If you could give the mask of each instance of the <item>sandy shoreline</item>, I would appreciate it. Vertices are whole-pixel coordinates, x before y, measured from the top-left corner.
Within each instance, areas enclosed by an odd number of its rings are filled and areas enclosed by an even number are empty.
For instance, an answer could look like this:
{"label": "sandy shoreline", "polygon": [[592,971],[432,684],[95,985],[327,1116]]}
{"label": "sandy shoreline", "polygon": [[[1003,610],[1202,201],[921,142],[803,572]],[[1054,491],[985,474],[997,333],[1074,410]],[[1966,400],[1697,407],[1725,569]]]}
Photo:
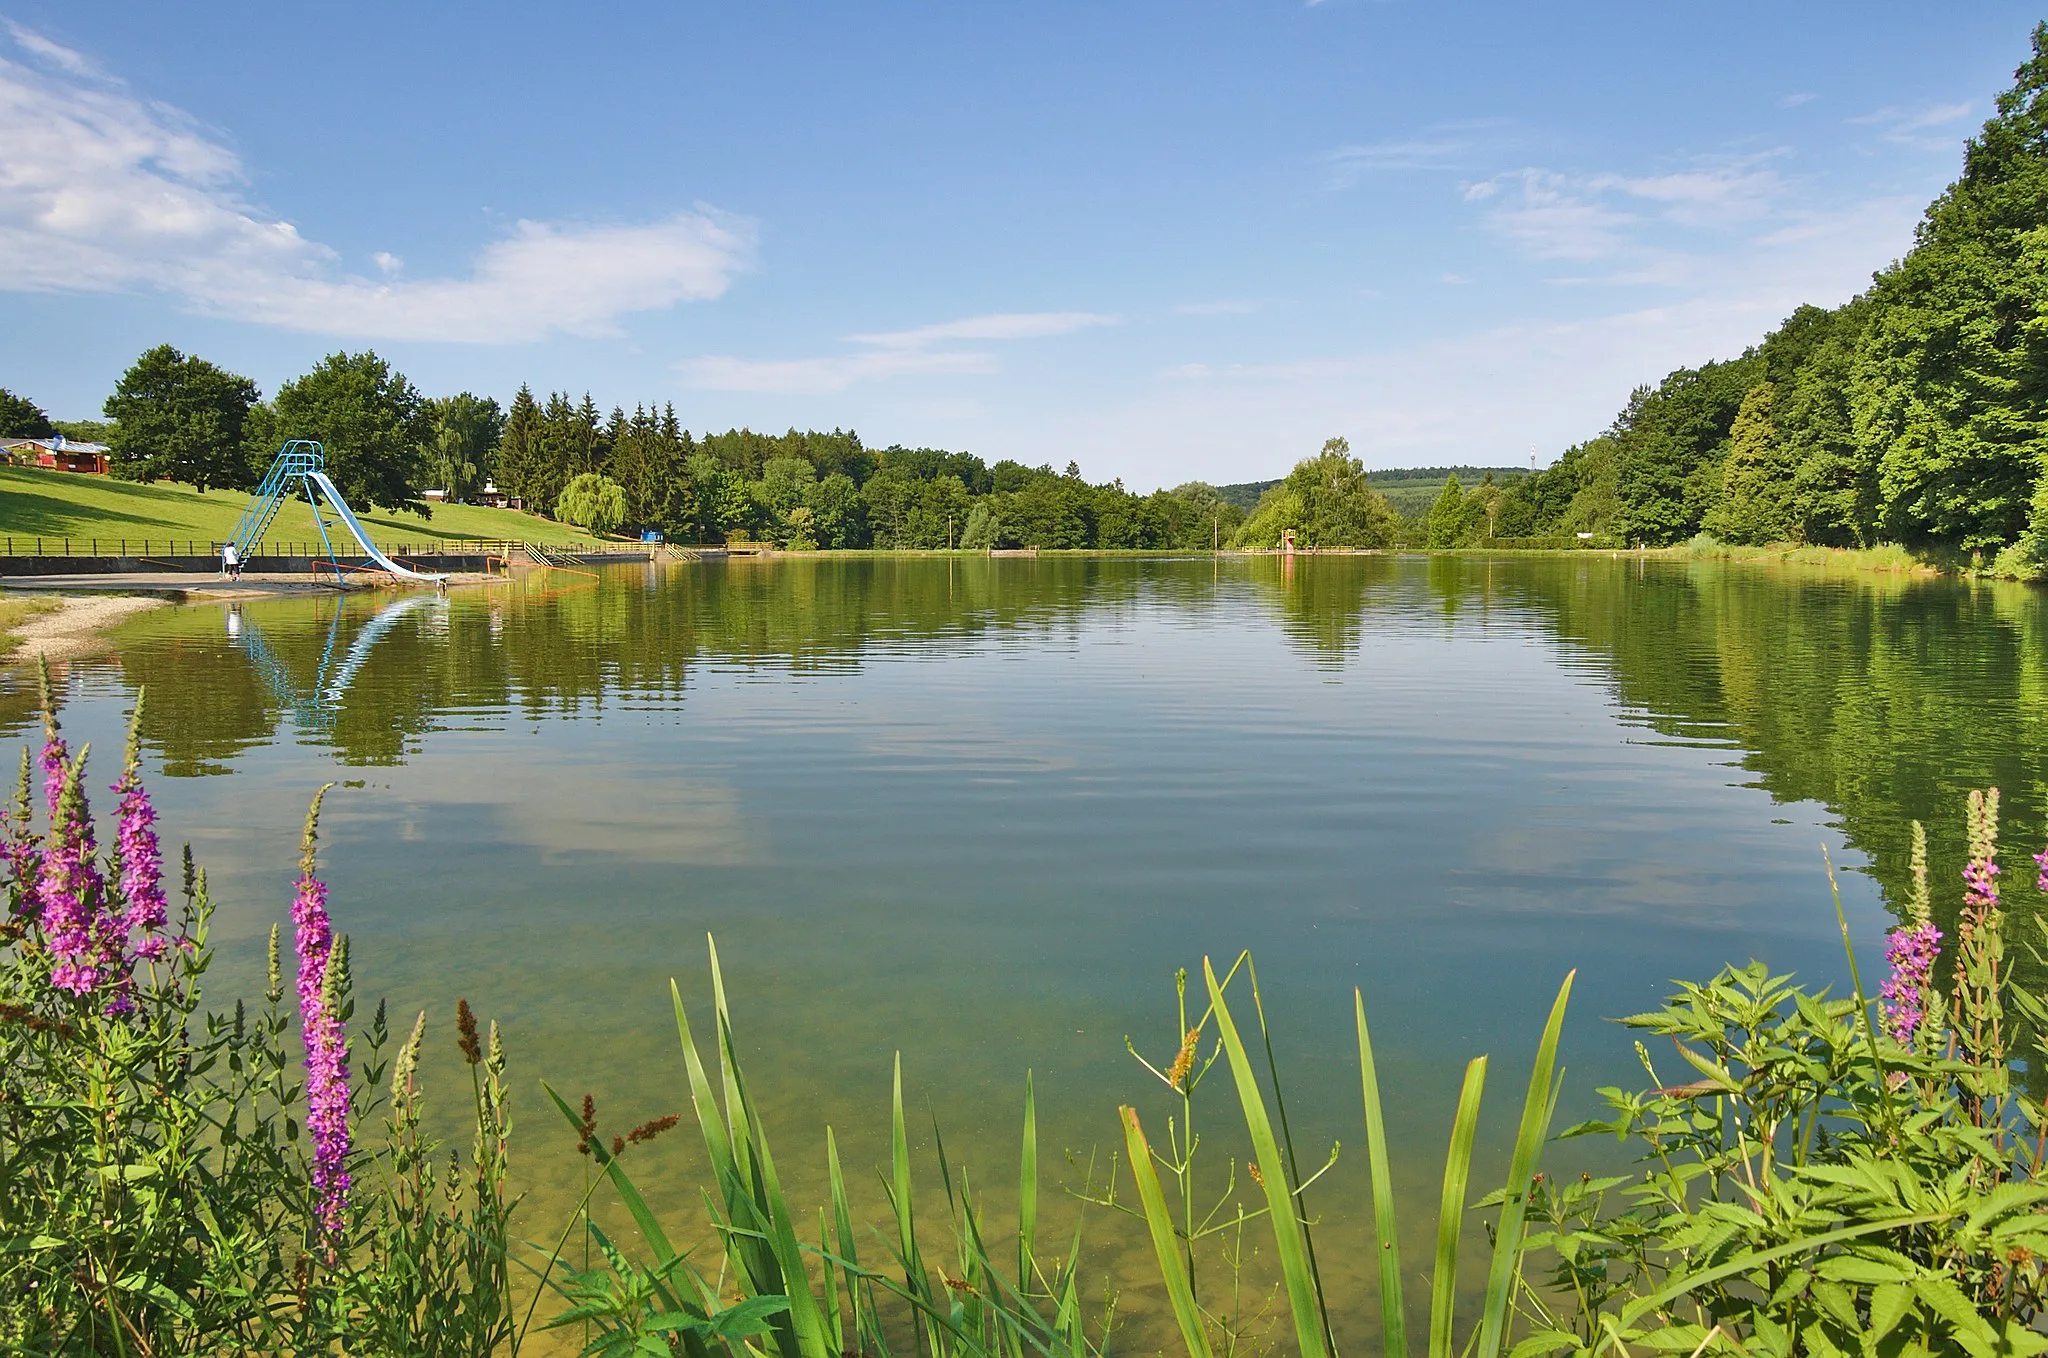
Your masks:
{"label": "sandy shoreline", "polygon": [[165,599],[120,595],[100,595],[85,597],[63,597],[54,601],[58,607],[26,617],[9,630],[11,635],[19,639],[21,645],[6,658],[7,664],[37,660],[61,661],[105,649],[107,630],[134,614],[165,605]]}

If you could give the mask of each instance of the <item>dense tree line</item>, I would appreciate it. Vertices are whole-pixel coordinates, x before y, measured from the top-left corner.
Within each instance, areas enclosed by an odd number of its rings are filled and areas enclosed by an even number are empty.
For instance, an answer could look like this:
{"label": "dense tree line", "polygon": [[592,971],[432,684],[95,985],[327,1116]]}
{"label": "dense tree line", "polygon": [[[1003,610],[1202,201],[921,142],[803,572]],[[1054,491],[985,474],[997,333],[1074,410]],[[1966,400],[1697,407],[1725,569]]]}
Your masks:
{"label": "dense tree line", "polygon": [[[692,435],[669,402],[601,413],[591,396],[554,392],[543,401],[524,385],[503,409],[495,399],[466,392],[432,400],[374,352],[335,353],[264,401],[254,381],[163,344],[139,356],[104,404],[113,470],[122,477],[239,490],[253,488],[285,440],[316,439],[325,446],[329,473],[351,503],[429,513],[428,490],[449,501],[467,501],[492,484],[530,511],[598,531],[655,531],[680,542],[765,541],[796,549],[994,547],[1202,549],[1231,539],[1244,515],[1201,482],[1138,496],[1119,483],[1089,484],[1071,461],[1064,472],[931,448],[868,448],[853,431],[765,433],[743,430]],[[46,435],[50,424],[37,407],[9,395],[0,405],[3,426]]]}
{"label": "dense tree line", "polygon": [[1674,371],[1656,386],[1636,389],[1608,431],[1565,452],[1549,469],[1503,488],[1493,530],[1503,538],[1585,532],[1656,546],[1703,533],[1733,543],[1789,542],[1841,546],[1899,543],[1916,548],[2006,554],[2015,567],[2048,561],[2048,165],[2048,24],[2033,34],[2032,54],[1979,134],[1967,143],[1961,176],[1928,207],[1907,255],[1875,276],[1869,291],[1831,310],[1805,305],[1739,358]]}

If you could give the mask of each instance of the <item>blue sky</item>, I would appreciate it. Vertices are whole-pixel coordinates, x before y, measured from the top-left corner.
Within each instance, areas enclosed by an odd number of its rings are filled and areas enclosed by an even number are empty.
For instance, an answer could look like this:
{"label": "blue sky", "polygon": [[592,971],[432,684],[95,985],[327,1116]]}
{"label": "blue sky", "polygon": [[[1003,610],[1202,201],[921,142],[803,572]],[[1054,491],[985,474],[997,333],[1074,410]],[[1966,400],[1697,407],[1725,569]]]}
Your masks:
{"label": "blue sky", "polygon": [[610,405],[671,400],[689,428],[855,427],[869,443],[939,446],[1122,477],[1134,487],[1272,477],[1338,433],[1372,466],[1543,461],[1605,425],[1632,385],[1745,346],[1801,301],[1840,302],[1910,243],[1912,225],[2023,56],[2037,11],[2006,3],[1749,5],[1316,3],[734,4],[151,5],[0,0],[0,382],[63,417],[89,417],[135,354],[165,340],[252,376],[267,393],[336,348],[376,347],[429,393],[564,388]]}

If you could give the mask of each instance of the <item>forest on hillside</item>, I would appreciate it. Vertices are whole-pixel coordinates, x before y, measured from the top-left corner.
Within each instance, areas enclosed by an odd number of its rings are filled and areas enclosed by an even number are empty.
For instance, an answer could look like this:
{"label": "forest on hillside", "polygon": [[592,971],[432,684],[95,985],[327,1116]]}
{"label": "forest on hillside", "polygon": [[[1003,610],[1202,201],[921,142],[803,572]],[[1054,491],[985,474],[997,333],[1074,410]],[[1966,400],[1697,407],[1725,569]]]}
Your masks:
{"label": "forest on hillside", "polygon": [[1907,255],[1876,274],[1869,290],[1832,309],[1805,305],[1739,357],[1681,369],[1632,393],[1607,431],[1566,451],[1551,467],[1506,489],[1494,528],[1503,537],[1589,532],[1629,543],[1669,545],[1703,533],[1728,544],[1799,543],[1847,547],[1895,545],[1998,558],[2017,573],[2034,573],[2048,557],[2048,218],[2048,24],[2032,35],[2032,53],[1980,132],[1966,144],[1961,174],[1926,210]]}

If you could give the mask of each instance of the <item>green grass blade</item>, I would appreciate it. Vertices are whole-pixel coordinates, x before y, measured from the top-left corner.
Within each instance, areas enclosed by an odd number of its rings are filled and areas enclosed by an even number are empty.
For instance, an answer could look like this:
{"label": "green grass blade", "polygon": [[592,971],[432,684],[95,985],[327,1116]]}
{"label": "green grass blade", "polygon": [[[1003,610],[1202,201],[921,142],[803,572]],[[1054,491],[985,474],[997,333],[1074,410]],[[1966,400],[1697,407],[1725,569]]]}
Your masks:
{"label": "green grass blade", "polygon": [[739,1122],[756,1168],[761,1191],[760,1204],[768,1220],[768,1248],[772,1254],[788,1301],[787,1319],[800,1358],[836,1358],[837,1351],[830,1346],[796,1233],[796,1222],[779,1182],[765,1128],[747,1091],[734,1048],[730,1026],[721,1013],[721,1059],[731,1073],[732,1087],[738,1101]]}
{"label": "green grass blade", "polygon": [[853,1271],[859,1268],[855,1234],[851,1219],[850,1207],[833,1129],[829,1125],[826,1129],[829,1183],[837,1245],[841,1257],[851,1266],[846,1274],[848,1304],[852,1319],[851,1331],[857,1338],[865,1333],[858,1275]]}
{"label": "green grass blade", "polygon": [[1262,1041],[1278,1124],[1280,1145],[1286,1157],[1287,1176],[1297,1204],[1296,1215],[1300,1222],[1305,1254],[1317,1309],[1328,1348],[1334,1353],[1336,1344],[1319,1267],[1313,1228],[1310,1222],[1303,1183],[1284,1095],[1279,1067],[1275,1055],[1254,959],[1248,949],[1243,955]]}
{"label": "green grass blade", "polygon": [[910,1162],[902,1094],[901,1060],[900,1051],[895,1057],[892,1088],[892,1201],[897,1221],[900,1257],[906,1272],[906,1284],[913,1294],[931,1302],[930,1287],[918,1248],[913,1213],[914,1205]]}
{"label": "green grass blade", "polygon": [[1183,1263],[1173,1223],[1136,1110],[1127,1106],[1120,1109],[1131,1168],[1173,1311],[1190,1358],[1211,1358],[1211,1348]]}
{"label": "green grass blade", "polygon": [[1264,1181],[1263,1185],[1301,1358],[1327,1358],[1324,1328],[1286,1161],[1281,1154],[1257,1079],[1210,962],[1204,958],[1204,975],[1212,1006],[1242,1104],[1253,1147]]}
{"label": "green grass blade", "polygon": [[1405,1306],[1398,1237],[1399,1233],[1379,1084],[1361,993],[1354,989],[1354,994],[1371,1186],[1378,1248],[1380,1304],[1382,1327],[1382,1351],[1389,1358],[1405,1358],[1408,1353]]}
{"label": "green grass blade", "polygon": [[1468,1180],[1488,1059],[1482,1055],[1468,1063],[1455,1119],[1443,1184],[1433,1276],[1430,1327],[1429,1358],[1452,1358],[1454,1347],[1454,1321],[1459,1249]]}
{"label": "green grass blade", "polygon": [[728,1128],[709,1083],[707,1073],[697,1050],[677,984],[672,977],[670,984],[673,1008],[685,1061],[693,1111],[701,1131],[714,1174],[722,1186],[733,1177],[734,1171]]}
{"label": "green grass blade", "polygon": [[1029,1295],[1035,1274],[1035,1244],[1038,1204],[1037,1136],[1033,1079],[1031,1072],[1027,1071],[1020,1166],[1019,1231],[1019,1264],[1017,1278],[1019,1289]]}
{"label": "green grass blade", "polygon": [[1541,1148],[1548,1131],[1555,1099],[1556,1053],[1576,972],[1568,972],[1554,1001],[1539,1044],[1515,1144],[1489,1272],[1476,1358],[1496,1358],[1502,1347],[1509,1303],[1516,1279],[1528,1201]]}

